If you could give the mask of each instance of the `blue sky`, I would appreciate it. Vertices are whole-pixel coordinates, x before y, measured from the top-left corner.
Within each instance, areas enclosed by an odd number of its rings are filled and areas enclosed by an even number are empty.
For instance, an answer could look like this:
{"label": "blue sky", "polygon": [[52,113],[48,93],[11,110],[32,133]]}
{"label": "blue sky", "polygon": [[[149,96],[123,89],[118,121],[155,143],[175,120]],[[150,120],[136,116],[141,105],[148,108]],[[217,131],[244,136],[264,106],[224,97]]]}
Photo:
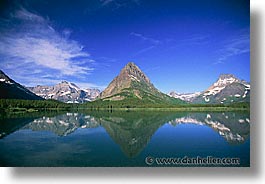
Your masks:
{"label": "blue sky", "polygon": [[172,90],[179,92],[192,92],[204,90],[216,80],[220,74],[229,73],[236,75],[239,79],[250,80],[250,19],[249,0],[158,0],[154,1],[148,0],[78,0],[72,1],[68,0],[60,1],[49,0],[45,1],[29,0],[27,1],[1,1],[0,10],[0,68],[12,78],[25,86],[46,85],[53,85],[63,80],[73,82],[83,88],[94,87],[104,89],[129,61],[136,63],[146,74],[158,89],[166,93]]}

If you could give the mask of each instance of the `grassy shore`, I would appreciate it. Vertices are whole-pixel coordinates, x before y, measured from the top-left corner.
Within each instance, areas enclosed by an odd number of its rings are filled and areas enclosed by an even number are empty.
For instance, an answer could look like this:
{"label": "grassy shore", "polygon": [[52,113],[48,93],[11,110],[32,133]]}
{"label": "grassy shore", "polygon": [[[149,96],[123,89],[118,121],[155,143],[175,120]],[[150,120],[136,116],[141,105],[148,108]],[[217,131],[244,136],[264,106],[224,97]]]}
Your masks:
{"label": "grassy shore", "polygon": [[68,109],[62,108],[26,108],[14,107],[16,108],[11,107],[13,108],[8,108],[4,109],[5,112],[12,113],[18,113],[33,112],[37,112],[52,111],[64,111]]}
{"label": "grassy shore", "polygon": [[178,111],[183,112],[181,111],[199,112],[207,112],[207,111],[211,112],[215,112],[232,111],[250,111],[250,109],[249,108],[235,107],[182,107],[158,108],[110,108],[102,108],[98,107],[100,108],[93,108],[95,109],[87,108],[77,108],[80,110],[99,111]]}

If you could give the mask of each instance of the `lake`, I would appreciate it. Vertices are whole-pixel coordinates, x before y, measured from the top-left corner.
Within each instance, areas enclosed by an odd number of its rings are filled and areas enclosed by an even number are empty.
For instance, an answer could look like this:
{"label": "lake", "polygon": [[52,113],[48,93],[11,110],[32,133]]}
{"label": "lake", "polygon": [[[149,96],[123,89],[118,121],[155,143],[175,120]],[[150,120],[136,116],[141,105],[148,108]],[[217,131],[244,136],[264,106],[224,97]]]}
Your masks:
{"label": "lake", "polygon": [[[1,115],[0,122],[0,166],[61,166],[70,167],[75,166],[79,167],[88,166],[124,166],[157,167],[201,166],[206,167],[211,166],[220,167],[225,166],[246,167],[250,166],[250,117],[249,112],[154,112],[130,112],[118,111],[112,112],[94,111],[88,112],[50,112],[18,114]],[[232,158],[238,161],[235,165],[230,162],[220,163],[212,160],[224,161],[224,158],[228,159]],[[211,163],[206,163],[201,160],[204,159],[211,160]],[[163,159],[171,159],[168,163],[163,161]],[[182,161],[176,163],[176,159]]]}

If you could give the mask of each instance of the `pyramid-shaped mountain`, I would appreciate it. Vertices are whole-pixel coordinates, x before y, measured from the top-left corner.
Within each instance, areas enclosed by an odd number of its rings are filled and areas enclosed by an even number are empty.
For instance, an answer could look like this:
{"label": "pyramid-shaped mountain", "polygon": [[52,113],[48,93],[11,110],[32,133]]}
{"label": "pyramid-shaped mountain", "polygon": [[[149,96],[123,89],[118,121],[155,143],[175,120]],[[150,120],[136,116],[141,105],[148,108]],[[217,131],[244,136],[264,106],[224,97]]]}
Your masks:
{"label": "pyramid-shaped mountain", "polygon": [[99,98],[103,100],[104,101],[108,100],[109,101],[114,101],[129,100],[127,99],[133,100],[133,99],[146,103],[183,103],[183,101],[178,99],[172,98],[156,89],[149,79],[133,62],[129,62],[121,71],[119,75],[116,77],[114,79],[102,93],[101,93]]}
{"label": "pyramid-shaped mountain", "polygon": [[0,70],[0,99],[16,99],[35,100],[42,100],[44,99],[40,97],[30,91],[23,86],[13,80],[7,76],[4,72]]}

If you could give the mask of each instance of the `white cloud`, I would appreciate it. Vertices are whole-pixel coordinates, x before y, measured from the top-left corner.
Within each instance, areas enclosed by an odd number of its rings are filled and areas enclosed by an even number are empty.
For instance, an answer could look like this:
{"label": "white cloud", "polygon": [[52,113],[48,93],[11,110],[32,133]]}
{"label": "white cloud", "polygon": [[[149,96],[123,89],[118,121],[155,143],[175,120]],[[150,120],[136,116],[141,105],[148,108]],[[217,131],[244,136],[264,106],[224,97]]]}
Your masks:
{"label": "white cloud", "polygon": [[19,65],[24,72],[31,72],[33,67],[36,71],[37,70],[49,73],[51,72],[55,72],[59,75],[67,75],[69,76],[87,74],[92,71],[91,62],[95,62],[90,57],[89,53],[85,51],[83,46],[76,41],[68,39],[72,31],[65,29],[62,33],[56,32],[49,20],[44,18],[41,16],[30,12],[23,8],[11,14],[8,23],[0,25],[0,52],[1,62],[0,67],[9,69],[10,70],[16,70]]}

